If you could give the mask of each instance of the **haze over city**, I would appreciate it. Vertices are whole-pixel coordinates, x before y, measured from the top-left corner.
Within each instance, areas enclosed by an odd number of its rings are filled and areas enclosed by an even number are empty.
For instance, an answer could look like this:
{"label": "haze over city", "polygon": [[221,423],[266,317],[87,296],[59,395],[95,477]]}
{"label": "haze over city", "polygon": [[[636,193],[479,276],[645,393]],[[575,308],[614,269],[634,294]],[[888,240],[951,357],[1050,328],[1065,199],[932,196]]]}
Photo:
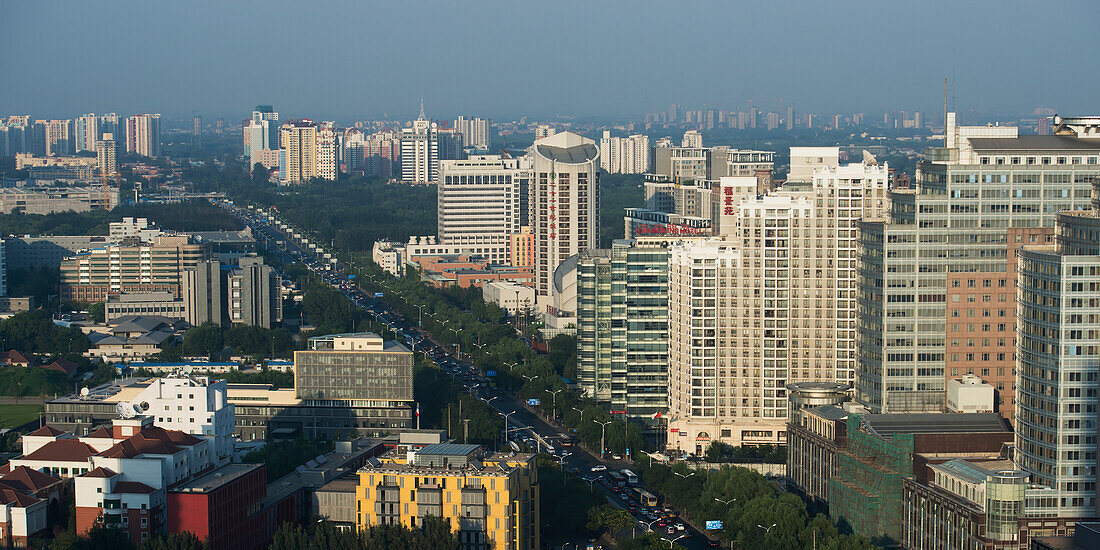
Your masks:
{"label": "haze over city", "polygon": [[0,11],[9,27],[1,40],[7,69],[19,72],[0,88],[0,104],[9,111],[54,117],[88,111],[143,111],[229,117],[258,102],[276,104],[281,110],[324,118],[415,117],[421,94],[430,114],[483,113],[496,119],[559,115],[608,118],[658,111],[670,104],[742,110],[749,100],[765,109],[778,109],[780,100],[803,111],[832,112],[903,110],[942,111],[944,77],[951,79],[952,108],[1001,115],[1027,114],[1042,106],[1067,114],[1088,110],[1080,90],[1100,87],[1100,73],[1084,69],[1096,64],[1089,29],[1100,16],[1096,2],[754,2],[559,1],[551,2],[226,2],[205,0],[179,3],[117,2],[5,2]]}

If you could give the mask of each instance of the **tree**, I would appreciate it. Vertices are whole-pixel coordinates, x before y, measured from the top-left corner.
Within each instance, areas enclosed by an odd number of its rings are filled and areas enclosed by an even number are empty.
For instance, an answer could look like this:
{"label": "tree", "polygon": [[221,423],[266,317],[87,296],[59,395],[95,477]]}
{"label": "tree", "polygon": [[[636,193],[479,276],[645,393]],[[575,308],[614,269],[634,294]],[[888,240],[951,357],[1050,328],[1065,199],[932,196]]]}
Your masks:
{"label": "tree", "polygon": [[94,302],[88,306],[87,311],[92,320],[98,323],[105,323],[105,302]]}
{"label": "tree", "polygon": [[221,327],[212,323],[205,323],[197,327],[193,327],[187,330],[183,336],[183,352],[188,355],[207,356],[220,352],[224,347],[223,331]]}
{"label": "tree", "polygon": [[162,534],[143,541],[137,550],[208,550],[211,545],[199,539],[192,533],[188,531],[179,533]]}
{"label": "tree", "polygon": [[270,186],[270,172],[262,163],[256,162],[252,168],[251,180],[254,186]]}
{"label": "tree", "polygon": [[632,526],[634,521],[631,515],[624,510],[613,507],[607,504],[603,504],[588,511],[588,527],[590,531],[601,531],[606,530],[611,537],[615,538],[617,533]]}

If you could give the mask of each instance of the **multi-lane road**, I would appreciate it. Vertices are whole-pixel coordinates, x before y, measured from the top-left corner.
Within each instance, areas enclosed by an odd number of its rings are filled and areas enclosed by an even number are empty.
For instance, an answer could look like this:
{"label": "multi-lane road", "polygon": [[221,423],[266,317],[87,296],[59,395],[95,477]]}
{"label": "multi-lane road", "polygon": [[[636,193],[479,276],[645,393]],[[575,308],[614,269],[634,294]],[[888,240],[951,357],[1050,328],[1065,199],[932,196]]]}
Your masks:
{"label": "multi-lane road", "polygon": [[[256,240],[284,264],[296,262],[303,264],[324,281],[340,291],[350,300],[433,360],[443,370],[456,379],[460,379],[471,394],[485,401],[505,418],[509,441],[550,453],[568,471],[589,482],[593,491],[599,489],[613,506],[629,511],[636,521],[635,529],[639,534],[651,528],[660,535],[692,550],[717,546],[712,541],[691,526],[676,519],[658,519],[676,513],[670,508],[651,509],[643,506],[631,487],[617,487],[609,473],[631,467],[630,463],[615,459],[609,455],[602,457],[578,445],[563,446],[561,436],[564,428],[552,425],[538,415],[527,409],[517,397],[506,392],[486,387],[483,376],[474,365],[434,341],[416,323],[406,320],[382,300],[361,291],[342,270],[342,266],[328,258],[320,257],[314,248],[302,244],[301,236],[295,237],[285,224],[278,224],[271,213],[239,208],[228,202],[218,202],[251,229]],[[644,490],[639,481],[636,488]]]}

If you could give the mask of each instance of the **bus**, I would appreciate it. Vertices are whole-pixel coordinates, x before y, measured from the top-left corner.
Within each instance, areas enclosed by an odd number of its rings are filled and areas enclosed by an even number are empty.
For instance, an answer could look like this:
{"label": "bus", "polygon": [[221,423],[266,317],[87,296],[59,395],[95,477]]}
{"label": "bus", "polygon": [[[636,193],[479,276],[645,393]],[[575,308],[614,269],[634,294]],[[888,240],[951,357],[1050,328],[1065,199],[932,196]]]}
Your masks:
{"label": "bus", "polygon": [[658,504],[657,497],[647,491],[640,491],[640,505],[650,508],[655,508]]}
{"label": "bus", "polygon": [[624,476],[619,472],[613,471],[609,471],[608,475],[615,486],[622,487],[626,485],[626,480]]}
{"label": "bus", "polygon": [[572,436],[562,433],[557,436],[560,440],[562,448],[569,448],[573,446],[574,442]]}
{"label": "bus", "polygon": [[637,475],[629,469],[622,469],[621,472],[624,477],[628,485],[634,486],[638,484],[639,479]]}

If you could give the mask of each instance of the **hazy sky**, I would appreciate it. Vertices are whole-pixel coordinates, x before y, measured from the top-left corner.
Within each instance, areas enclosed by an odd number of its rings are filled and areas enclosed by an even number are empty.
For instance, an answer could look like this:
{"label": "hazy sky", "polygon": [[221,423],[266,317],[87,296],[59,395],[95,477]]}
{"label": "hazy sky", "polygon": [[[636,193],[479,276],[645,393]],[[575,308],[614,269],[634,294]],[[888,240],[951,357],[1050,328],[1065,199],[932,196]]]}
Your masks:
{"label": "hazy sky", "polygon": [[896,109],[942,111],[944,76],[950,77],[956,110],[1016,114],[1047,106],[1067,115],[1100,113],[1100,55],[1094,39],[1100,4],[1093,0],[1055,2],[991,1],[728,1],[717,2],[564,0],[456,1],[131,1],[0,1],[0,69],[0,112],[67,117],[90,111],[142,112],[246,118],[253,104],[273,104],[283,117],[347,120],[370,116],[414,117],[422,93],[429,116],[487,115],[500,119],[529,115],[619,116],[662,110],[675,101],[685,108],[715,107],[744,110],[749,100],[769,110],[792,104],[796,110],[824,113]]}

